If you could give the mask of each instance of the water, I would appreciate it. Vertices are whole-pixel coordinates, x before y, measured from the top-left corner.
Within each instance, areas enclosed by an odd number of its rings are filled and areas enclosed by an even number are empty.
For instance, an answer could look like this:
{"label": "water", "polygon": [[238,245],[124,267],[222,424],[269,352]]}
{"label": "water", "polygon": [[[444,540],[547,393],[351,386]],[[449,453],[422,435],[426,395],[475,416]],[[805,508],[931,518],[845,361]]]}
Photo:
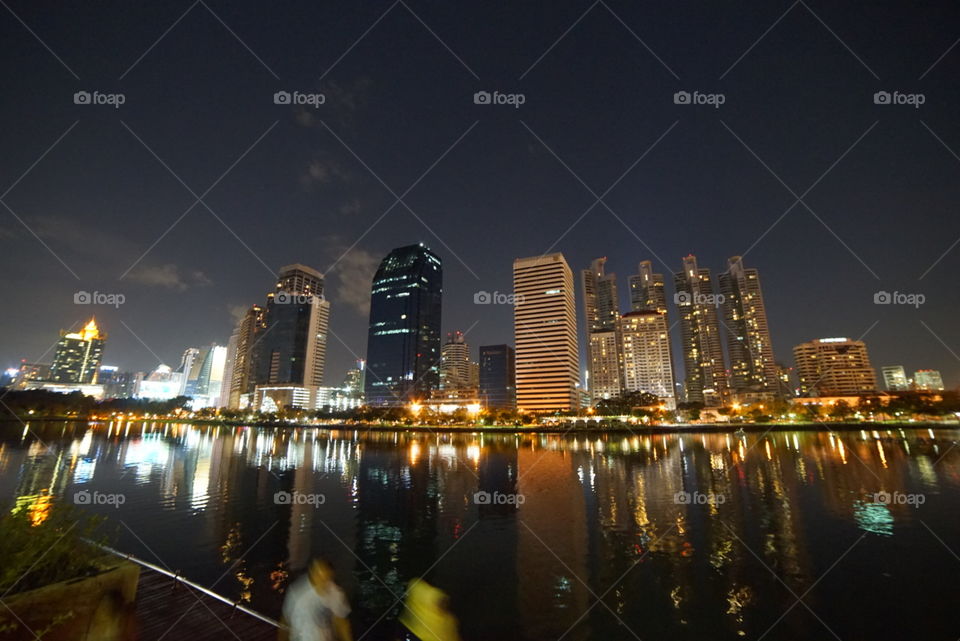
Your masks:
{"label": "water", "polygon": [[960,430],[888,428],[878,431],[675,434],[586,436],[368,432],[211,427],[149,423],[33,423],[28,433],[12,422],[0,427],[0,497],[42,514],[48,501],[73,501],[77,492],[121,493],[123,505],[85,505],[84,509],[110,517],[118,548],[171,569],[277,618],[284,586],[314,554],[330,557],[355,609],[352,617],[356,639],[396,639],[399,600],[409,578],[422,575],[449,593],[465,640],[618,639],[958,639],[956,611],[960,545]]}

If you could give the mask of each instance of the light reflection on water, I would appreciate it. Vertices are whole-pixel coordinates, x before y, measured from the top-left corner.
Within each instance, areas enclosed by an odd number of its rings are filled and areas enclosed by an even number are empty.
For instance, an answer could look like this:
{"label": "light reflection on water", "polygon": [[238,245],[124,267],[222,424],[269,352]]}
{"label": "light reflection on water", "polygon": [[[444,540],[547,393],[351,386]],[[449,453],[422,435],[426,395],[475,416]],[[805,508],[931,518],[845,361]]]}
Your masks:
{"label": "light reflection on water", "polygon": [[[945,546],[960,548],[960,520],[956,519],[960,465],[957,430],[899,429],[830,432],[708,433],[585,436],[374,432],[243,428],[140,423],[34,423],[28,433],[8,423],[0,433],[0,495],[42,520],[50,500],[71,502],[76,491],[124,494],[122,506],[94,505],[84,508],[112,517],[120,549],[182,571],[186,576],[277,617],[284,585],[315,554],[331,558],[353,604],[356,636],[375,625],[365,639],[395,639],[398,600],[410,578],[423,574],[449,593],[466,639],[601,639],[633,638],[756,639],[854,638],[956,638],[960,632],[950,621],[960,563]],[[278,502],[277,494],[323,497],[320,503]],[[524,499],[477,505],[477,493]]]}

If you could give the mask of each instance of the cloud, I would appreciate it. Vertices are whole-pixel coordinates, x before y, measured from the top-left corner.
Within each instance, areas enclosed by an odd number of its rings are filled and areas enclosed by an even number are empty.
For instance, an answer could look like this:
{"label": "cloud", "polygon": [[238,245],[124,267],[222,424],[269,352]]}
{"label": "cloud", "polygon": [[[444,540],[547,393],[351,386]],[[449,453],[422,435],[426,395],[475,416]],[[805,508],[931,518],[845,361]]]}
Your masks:
{"label": "cloud", "polygon": [[336,160],[324,154],[323,157],[316,157],[309,163],[305,172],[301,177],[301,183],[304,187],[309,188],[319,185],[326,185],[334,183],[342,183],[352,181],[352,174],[348,171]]}
{"label": "cloud", "polygon": [[194,271],[184,272],[175,264],[170,263],[158,266],[139,266],[133,269],[127,276],[128,280],[148,286],[162,287],[179,291],[184,291],[192,287],[209,285],[213,283],[202,271]]}
{"label": "cloud", "polygon": [[[332,276],[335,282],[332,288],[332,297],[336,302],[344,305],[360,316],[365,317],[369,315],[371,281],[382,258],[358,247],[348,249],[339,243],[331,247],[331,253],[337,260],[336,264],[327,270],[327,277]],[[327,292],[331,294],[331,289],[328,283]]]}
{"label": "cloud", "polygon": [[361,201],[357,198],[353,198],[341,204],[337,209],[338,214],[342,216],[352,216],[361,212],[363,207]]}

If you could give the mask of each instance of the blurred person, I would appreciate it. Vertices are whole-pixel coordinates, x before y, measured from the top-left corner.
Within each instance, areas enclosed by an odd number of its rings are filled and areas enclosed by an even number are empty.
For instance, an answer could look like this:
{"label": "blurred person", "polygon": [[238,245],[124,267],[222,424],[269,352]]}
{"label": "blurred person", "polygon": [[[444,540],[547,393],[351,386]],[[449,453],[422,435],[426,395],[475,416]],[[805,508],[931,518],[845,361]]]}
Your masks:
{"label": "blurred person", "polygon": [[333,569],[327,561],[315,558],[311,563],[307,573],[290,586],[283,604],[279,641],[353,641],[349,622],[346,617],[350,614],[350,606],[343,591],[334,581]]}
{"label": "blurred person", "polygon": [[460,641],[457,618],[448,610],[449,598],[443,591],[418,578],[409,583],[403,612],[399,620],[420,641]]}

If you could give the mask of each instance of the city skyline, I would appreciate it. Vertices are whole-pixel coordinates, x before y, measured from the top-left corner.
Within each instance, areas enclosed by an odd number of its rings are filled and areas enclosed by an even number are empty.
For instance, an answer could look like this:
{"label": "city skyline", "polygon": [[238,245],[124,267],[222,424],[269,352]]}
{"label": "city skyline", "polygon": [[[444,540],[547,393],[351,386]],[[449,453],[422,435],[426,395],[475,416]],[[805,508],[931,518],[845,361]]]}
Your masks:
{"label": "city skyline", "polygon": [[[93,312],[111,332],[109,361],[126,370],[150,370],[161,361],[174,364],[185,346],[225,341],[266,275],[295,260],[317,267],[333,286],[329,371],[343,372],[365,350],[366,284],[380,257],[395,246],[425,242],[445,256],[447,291],[443,332],[468,328],[474,345],[502,343],[510,335],[510,309],[474,306],[475,292],[510,292],[510,260],[557,250],[577,269],[601,255],[622,279],[643,259],[669,278],[678,257],[692,252],[716,274],[733,254],[762,269],[775,355],[815,336],[865,336],[877,362],[940,369],[949,387],[960,383],[960,338],[950,277],[960,262],[955,246],[959,131],[952,116],[959,89],[950,81],[960,66],[951,26],[960,16],[958,7],[930,6],[911,12],[865,8],[858,13],[827,5],[763,6],[751,10],[694,5],[667,9],[624,4],[515,7],[506,16],[479,5],[456,14],[437,6],[311,7],[277,17],[277,30],[265,27],[258,6],[156,8],[113,29],[116,6],[65,8],[56,13],[14,2],[3,25],[10,96],[0,112],[13,127],[0,166],[7,223],[2,238],[6,298],[32,293],[0,320],[0,363],[41,361],[57,330],[79,328]],[[924,304],[873,304],[878,292],[925,295]],[[525,96],[521,105],[474,102],[477,92]],[[123,94],[123,105],[83,103],[84,93]],[[884,95],[925,95],[923,105],[884,104]],[[324,95],[324,104],[286,103],[277,94]],[[79,292],[115,296],[111,302],[74,306]],[[382,45],[403,42],[402,60]],[[720,94],[722,106],[693,102]],[[26,57],[32,61],[30,74],[15,73]]]}

